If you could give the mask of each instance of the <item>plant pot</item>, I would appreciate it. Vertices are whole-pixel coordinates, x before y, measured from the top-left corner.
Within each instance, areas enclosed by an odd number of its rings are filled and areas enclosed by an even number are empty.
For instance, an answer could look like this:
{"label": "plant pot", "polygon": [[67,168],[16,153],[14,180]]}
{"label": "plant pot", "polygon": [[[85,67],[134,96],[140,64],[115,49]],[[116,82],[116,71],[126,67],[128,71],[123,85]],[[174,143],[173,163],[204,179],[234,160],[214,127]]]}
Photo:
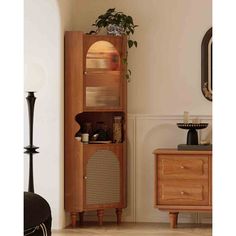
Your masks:
{"label": "plant pot", "polygon": [[107,34],[109,35],[122,36],[120,35],[124,34],[124,28],[120,26],[113,24],[109,24],[106,29],[107,29]]}

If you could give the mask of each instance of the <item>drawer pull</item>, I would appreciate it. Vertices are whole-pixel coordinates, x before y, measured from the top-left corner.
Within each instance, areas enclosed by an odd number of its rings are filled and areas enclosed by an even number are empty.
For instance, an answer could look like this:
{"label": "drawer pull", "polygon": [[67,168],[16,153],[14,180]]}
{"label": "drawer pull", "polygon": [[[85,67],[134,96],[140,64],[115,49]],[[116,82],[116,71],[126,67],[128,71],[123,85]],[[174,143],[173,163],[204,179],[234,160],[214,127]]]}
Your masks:
{"label": "drawer pull", "polygon": [[183,191],[180,192],[181,195],[185,195],[185,192]]}
{"label": "drawer pull", "polygon": [[186,167],[182,165],[179,167],[182,169],[186,169]]}

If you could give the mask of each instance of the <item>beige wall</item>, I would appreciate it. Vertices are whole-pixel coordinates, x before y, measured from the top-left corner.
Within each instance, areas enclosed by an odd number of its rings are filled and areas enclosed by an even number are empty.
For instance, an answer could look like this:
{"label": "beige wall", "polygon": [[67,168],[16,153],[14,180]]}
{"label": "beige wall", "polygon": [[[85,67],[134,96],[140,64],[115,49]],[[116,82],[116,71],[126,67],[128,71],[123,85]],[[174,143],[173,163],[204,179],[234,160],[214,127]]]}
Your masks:
{"label": "beige wall", "polygon": [[133,113],[167,115],[175,115],[181,114],[186,110],[192,114],[211,115],[211,103],[203,97],[200,86],[201,73],[200,62],[200,51],[201,41],[205,33],[212,25],[212,4],[211,0],[118,0],[101,0],[97,1],[91,0],[77,0],[73,9],[73,29],[87,32],[91,30],[91,25],[99,15],[105,12],[109,8],[114,7],[124,12],[133,16],[135,23],[139,25],[134,37],[139,43],[138,48],[129,50],[129,64],[132,71],[132,82],[129,83],[128,108],[129,113]]}

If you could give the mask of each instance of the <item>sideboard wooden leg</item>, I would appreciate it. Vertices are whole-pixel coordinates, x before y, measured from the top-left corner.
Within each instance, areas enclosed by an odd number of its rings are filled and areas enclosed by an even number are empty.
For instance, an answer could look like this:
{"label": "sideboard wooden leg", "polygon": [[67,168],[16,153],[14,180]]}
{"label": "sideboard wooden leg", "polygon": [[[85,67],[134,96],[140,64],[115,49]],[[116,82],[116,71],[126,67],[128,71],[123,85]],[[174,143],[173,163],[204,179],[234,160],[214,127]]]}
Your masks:
{"label": "sideboard wooden leg", "polygon": [[104,223],[103,222],[104,210],[103,209],[99,209],[98,211],[97,209],[98,222],[100,226]]}
{"label": "sideboard wooden leg", "polygon": [[177,227],[178,215],[180,213],[176,212],[169,212],[169,216],[170,224],[171,228],[176,228]]}
{"label": "sideboard wooden leg", "polygon": [[84,220],[84,212],[79,212],[79,222],[80,226],[83,226]]}
{"label": "sideboard wooden leg", "polygon": [[116,208],[117,224],[120,224],[121,223],[122,209],[123,208]]}
{"label": "sideboard wooden leg", "polygon": [[77,213],[76,212],[72,212],[71,215],[71,224],[74,229],[76,227],[77,217]]}

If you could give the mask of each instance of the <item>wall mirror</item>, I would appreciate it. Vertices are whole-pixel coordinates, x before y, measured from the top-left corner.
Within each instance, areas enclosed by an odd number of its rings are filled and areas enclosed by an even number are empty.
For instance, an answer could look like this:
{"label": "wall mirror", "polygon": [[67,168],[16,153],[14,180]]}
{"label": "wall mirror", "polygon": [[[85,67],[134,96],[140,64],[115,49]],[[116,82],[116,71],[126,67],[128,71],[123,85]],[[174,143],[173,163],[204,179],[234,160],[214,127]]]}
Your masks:
{"label": "wall mirror", "polygon": [[203,38],[201,46],[201,86],[202,92],[206,99],[207,99],[210,101],[212,101],[213,88],[212,85],[213,80],[212,69],[212,28],[210,28],[206,33]]}

